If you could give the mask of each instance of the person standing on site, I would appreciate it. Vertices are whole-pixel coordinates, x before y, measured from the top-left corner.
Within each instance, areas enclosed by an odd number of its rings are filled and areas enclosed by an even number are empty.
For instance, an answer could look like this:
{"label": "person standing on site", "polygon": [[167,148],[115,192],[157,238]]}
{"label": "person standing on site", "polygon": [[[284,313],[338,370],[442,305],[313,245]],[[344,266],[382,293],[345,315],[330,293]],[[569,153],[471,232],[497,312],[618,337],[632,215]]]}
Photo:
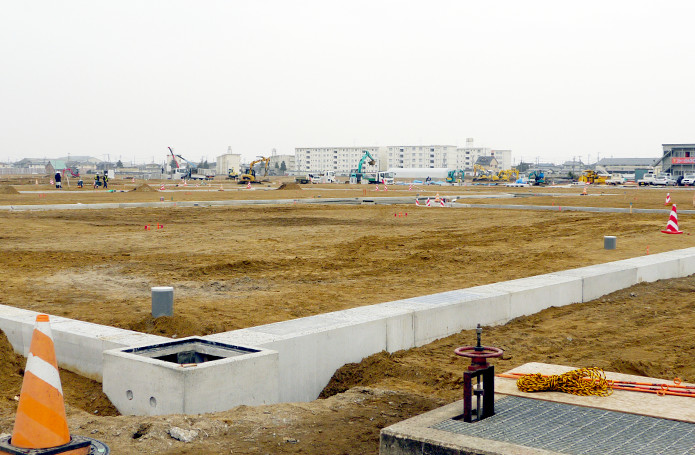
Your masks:
{"label": "person standing on site", "polygon": [[96,173],[94,180],[94,187],[95,189],[99,187],[100,185],[100,176],[97,174]]}
{"label": "person standing on site", "polygon": [[55,183],[56,189],[62,189],[62,184],[61,182],[62,176],[60,172],[56,172],[55,177]]}
{"label": "person standing on site", "polygon": [[107,171],[104,171],[103,179],[103,183],[104,189],[107,189],[108,187],[108,178]]}

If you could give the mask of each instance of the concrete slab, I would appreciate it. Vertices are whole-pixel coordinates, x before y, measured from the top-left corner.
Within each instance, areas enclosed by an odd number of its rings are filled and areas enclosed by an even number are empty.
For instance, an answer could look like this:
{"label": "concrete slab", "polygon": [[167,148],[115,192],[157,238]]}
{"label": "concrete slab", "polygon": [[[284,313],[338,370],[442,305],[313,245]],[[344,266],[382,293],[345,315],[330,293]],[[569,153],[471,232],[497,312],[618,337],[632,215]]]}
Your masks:
{"label": "concrete slab", "polygon": [[[556,392],[543,392],[528,394],[518,391],[514,380],[497,377],[495,388],[495,415],[479,422],[466,423],[459,419],[464,404],[460,401],[382,429],[380,440],[380,455],[479,454],[515,455],[520,454],[548,455],[552,454],[621,453],[661,454],[666,453],[695,454],[695,437],[694,408],[690,405],[691,397],[663,396],[617,390],[609,397],[582,397]],[[575,369],[571,367],[536,363],[531,363],[515,368],[513,372],[559,374]],[[658,379],[606,372],[608,379],[655,383],[669,382]]]}

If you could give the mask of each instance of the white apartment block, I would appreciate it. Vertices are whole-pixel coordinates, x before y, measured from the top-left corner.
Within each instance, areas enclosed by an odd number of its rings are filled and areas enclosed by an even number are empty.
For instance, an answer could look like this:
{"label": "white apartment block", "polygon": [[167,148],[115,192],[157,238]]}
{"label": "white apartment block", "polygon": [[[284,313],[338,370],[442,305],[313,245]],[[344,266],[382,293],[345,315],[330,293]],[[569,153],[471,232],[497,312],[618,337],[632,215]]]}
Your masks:
{"label": "white apartment block", "polygon": [[511,169],[512,165],[512,154],[511,150],[495,150],[485,147],[474,147],[472,138],[467,138],[465,147],[460,148],[456,148],[455,159],[451,159],[452,163],[451,167],[468,170],[473,169],[474,165],[480,156],[494,156],[498,163],[500,169]]}
{"label": "white apartment block", "polygon": [[424,146],[391,146],[383,147],[387,166],[387,168],[445,168],[450,167],[449,160],[456,150],[456,146],[450,145],[426,145]]}
{"label": "white apartment block", "polygon": [[313,148],[295,148],[296,171],[299,173],[312,173],[330,170],[334,171],[338,175],[348,175],[352,169],[356,169],[366,150],[378,163],[374,166],[369,166],[367,161],[363,166],[363,170],[368,171],[385,170],[384,164],[382,164],[383,160],[379,155],[380,147],[317,147]]}
{"label": "white apartment block", "polygon": [[512,163],[511,150],[495,150],[485,147],[474,147],[472,139],[468,137],[466,147],[458,148],[454,145],[383,146],[379,147],[337,147],[295,148],[296,168],[290,168],[289,164],[287,169],[295,169],[300,173],[322,172],[328,170],[332,170],[339,175],[348,175],[351,170],[356,168],[365,151],[369,152],[377,161],[377,166],[364,168],[368,171],[384,171],[391,168],[443,168],[472,170],[475,163],[480,156],[494,156],[499,164],[500,169],[511,169]]}

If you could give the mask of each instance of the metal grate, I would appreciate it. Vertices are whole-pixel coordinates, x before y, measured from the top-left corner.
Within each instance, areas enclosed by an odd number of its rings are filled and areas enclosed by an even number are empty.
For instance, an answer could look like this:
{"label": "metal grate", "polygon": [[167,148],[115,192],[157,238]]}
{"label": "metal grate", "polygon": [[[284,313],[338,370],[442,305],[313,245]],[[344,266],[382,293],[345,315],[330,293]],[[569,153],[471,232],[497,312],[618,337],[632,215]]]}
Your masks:
{"label": "metal grate", "polygon": [[449,419],[432,426],[431,428],[464,435],[553,451],[570,455],[608,454],[617,455],[676,455],[695,454],[695,424],[656,418],[517,397],[506,397],[495,402],[495,415],[482,421],[471,423]]}

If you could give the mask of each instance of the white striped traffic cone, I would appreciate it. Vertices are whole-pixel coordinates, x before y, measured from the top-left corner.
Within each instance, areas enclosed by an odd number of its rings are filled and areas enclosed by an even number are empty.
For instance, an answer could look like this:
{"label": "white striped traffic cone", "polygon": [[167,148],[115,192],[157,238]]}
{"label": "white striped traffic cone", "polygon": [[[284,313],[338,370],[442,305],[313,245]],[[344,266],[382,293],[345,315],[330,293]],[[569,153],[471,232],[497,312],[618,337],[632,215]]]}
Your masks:
{"label": "white striped traffic cone", "polygon": [[55,454],[88,455],[92,446],[91,439],[70,435],[67,423],[62,390],[48,314],[39,314],[36,318],[17,410],[16,418],[11,438],[0,439],[0,454],[29,453],[39,455],[45,453]]}
{"label": "white striped traffic cone", "polygon": [[683,231],[679,231],[678,224],[676,204],[673,204],[669,219],[665,230],[661,230],[662,233],[669,234],[683,234]]}
{"label": "white striped traffic cone", "polygon": [[186,185],[187,187],[187,182],[184,178],[183,183],[184,188]]}
{"label": "white striped traffic cone", "polygon": [[251,189],[251,182],[250,181],[248,182],[247,183],[246,189]]}
{"label": "white striped traffic cone", "polygon": [[409,191],[412,191],[413,190],[413,186],[411,183],[409,186]]}
{"label": "white striped traffic cone", "polygon": [[440,201],[440,205],[441,207],[445,207],[445,204],[444,199],[441,199]]}
{"label": "white striped traffic cone", "polygon": [[165,186],[163,183],[160,187],[160,191],[164,191],[165,190]]}
{"label": "white striped traffic cone", "polygon": [[419,201],[416,197],[415,201],[415,205],[417,206],[420,206]]}
{"label": "white striped traffic cone", "polygon": [[388,188],[386,184],[384,184],[384,191],[388,191]]}
{"label": "white striped traffic cone", "polygon": [[665,204],[666,206],[671,204],[671,200],[670,193],[667,193],[667,194],[665,202],[664,206]]}
{"label": "white striped traffic cone", "polygon": [[379,184],[375,185],[375,191],[379,191],[379,186],[377,185]]}
{"label": "white striped traffic cone", "polygon": [[426,206],[429,207],[431,206],[431,203],[429,197],[428,197],[426,202]]}

